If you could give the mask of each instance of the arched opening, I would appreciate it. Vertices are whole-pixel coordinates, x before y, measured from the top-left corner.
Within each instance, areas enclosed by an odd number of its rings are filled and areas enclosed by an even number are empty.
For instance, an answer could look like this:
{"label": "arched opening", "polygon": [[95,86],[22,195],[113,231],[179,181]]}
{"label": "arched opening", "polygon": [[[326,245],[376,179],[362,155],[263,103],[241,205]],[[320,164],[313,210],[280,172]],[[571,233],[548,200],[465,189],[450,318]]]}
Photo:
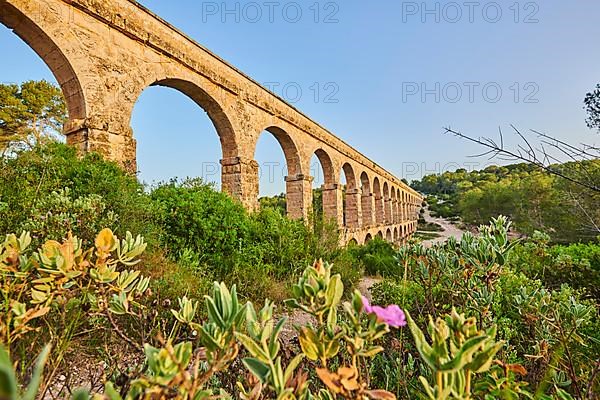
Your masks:
{"label": "arched opening", "polygon": [[166,87],[178,90],[186,95],[204,110],[212,122],[220,140],[222,151],[222,157],[225,159],[237,157],[239,153],[234,130],[231,123],[222,106],[204,90],[196,84],[192,82],[180,79],[166,79],[155,82],[152,86]]}
{"label": "arched opening", "polygon": [[366,244],[372,240],[373,239],[371,234],[369,233],[368,233],[365,238],[365,239],[364,243]]}
{"label": "arched opening", "polygon": [[[50,70],[63,92],[68,112],[69,120],[84,119],[86,115],[86,105],[82,88],[78,77],[65,53],[54,40],[44,32],[42,28],[21,12],[9,4],[3,4],[0,16],[0,22],[10,29],[19,37],[40,57]],[[3,46],[3,51],[10,56],[4,57],[3,63],[18,62],[17,52]],[[25,68],[33,72],[35,63],[23,63],[19,62],[17,71],[21,72]],[[18,53],[26,55],[27,51],[21,48]],[[22,78],[18,80],[27,80]]]}
{"label": "arched opening", "polygon": [[384,216],[384,220],[385,224],[390,224],[391,222],[391,207],[390,194],[389,187],[387,182],[384,182],[383,189],[383,196]]}
{"label": "arched opening", "polygon": [[152,85],[144,90],[137,99],[131,115],[131,124],[137,143],[137,164],[140,180],[150,184],[167,181],[174,178],[181,180],[189,178],[200,178],[205,183],[213,185],[216,190],[220,190],[222,183],[222,166],[220,162],[223,157],[223,137],[219,143],[219,131],[203,107],[206,103],[199,98],[193,99],[194,91],[190,88],[185,88],[177,81],[171,81],[174,85],[162,84]]}
{"label": "arched opening", "polygon": [[260,197],[260,203],[262,207],[273,207],[286,214],[291,218],[297,219],[305,217],[304,213],[306,194],[306,188],[304,184],[304,177],[301,172],[300,159],[299,153],[293,140],[287,132],[278,127],[269,127],[259,134],[253,157],[258,164],[258,193]]}
{"label": "arched opening", "polygon": [[382,189],[378,178],[376,176],[373,182],[373,192],[375,200],[375,221],[378,226],[384,224],[385,220],[384,200],[382,196]]}
{"label": "arched opening", "polygon": [[370,181],[367,173],[363,171],[360,176],[361,192],[362,223],[363,227],[369,227],[373,225],[374,221],[374,212],[373,214],[374,206],[374,200],[372,195]]}
{"label": "arched opening", "polygon": [[351,238],[348,243],[348,246],[352,246],[353,247],[358,246],[358,243],[356,239],[355,238]]}
{"label": "arched opening", "polygon": [[339,183],[338,185],[341,191],[341,226],[348,229],[348,223],[347,218],[348,214],[347,207],[347,195],[348,187],[346,177],[342,170],[339,175]]}
{"label": "arched opening", "polygon": [[398,232],[398,228],[394,228],[394,232],[393,236],[394,242],[398,241],[399,239]]}
{"label": "arched opening", "polygon": [[344,216],[344,225],[350,228],[358,228],[360,225],[360,210],[359,205],[360,197],[359,192],[357,189],[357,184],[354,170],[349,163],[345,163],[342,167],[342,180],[345,182],[343,199],[344,208],[343,206]]}
{"label": "arched opening", "polygon": [[[396,194],[396,190],[394,186],[392,186],[390,190],[390,202],[391,214],[390,212],[391,218],[391,223],[393,224],[397,223],[397,207]],[[394,239],[396,239],[395,236]]]}
{"label": "arched opening", "polygon": [[404,224],[407,220],[407,206],[406,202],[407,198],[406,192],[403,191],[402,194],[401,210],[402,216],[401,214],[402,221]]}
{"label": "arched opening", "polygon": [[316,220],[324,219],[324,221],[342,225],[342,203],[342,188],[336,182],[332,160],[329,155],[325,150],[319,148],[313,153],[310,163],[310,171],[313,178],[313,210]]}
{"label": "arched opening", "polygon": [[378,238],[383,240],[384,237],[382,231],[378,231],[377,235],[377,239]]}
{"label": "arched opening", "polygon": [[402,223],[402,193],[400,189],[397,189],[397,223]]}

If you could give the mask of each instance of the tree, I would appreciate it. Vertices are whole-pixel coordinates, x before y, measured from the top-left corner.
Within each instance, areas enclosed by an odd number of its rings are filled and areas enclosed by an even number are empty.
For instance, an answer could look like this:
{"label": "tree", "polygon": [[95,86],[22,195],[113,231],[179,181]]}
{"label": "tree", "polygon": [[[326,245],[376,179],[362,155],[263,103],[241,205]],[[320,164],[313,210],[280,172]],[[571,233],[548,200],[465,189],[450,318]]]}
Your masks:
{"label": "tree", "polygon": [[596,129],[600,131],[600,84],[597,84],[595,90],[586,94],[584,101],[585,106],[584,108],[586,111],[588,116],[586,120],[587,126],[591,129]]}
{"label": "tree", "polygon": [[14,84],[0,84],[0,155],[19,148],[29,147],[48,139],[59,137],[62,132],[62,128],[67,116],[65,101],[60,88],[50,82],[43,81],[30,81],[24,82],[20,85]]}

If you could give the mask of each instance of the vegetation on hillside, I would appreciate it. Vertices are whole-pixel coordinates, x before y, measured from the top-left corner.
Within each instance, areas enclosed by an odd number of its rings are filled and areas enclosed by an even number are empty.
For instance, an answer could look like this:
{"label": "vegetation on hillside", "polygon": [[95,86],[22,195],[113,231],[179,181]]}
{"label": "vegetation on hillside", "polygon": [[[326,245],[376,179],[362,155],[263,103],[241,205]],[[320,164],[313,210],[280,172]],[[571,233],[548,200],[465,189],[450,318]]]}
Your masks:
{"label": "vegetation on hillside", "polygon": [[[490,166],[483,170],[469,172],[463,169],[436,175],[427,175],[420,180],[412,182],[412,187],[429,196],[427,200],[433,213],[446,218],[460,217],[465,223],[477,226],[499,215],[508,215],[514,223],[516,230],[522,234],[531,235],[536,231],[547,232],[555,242],[595,241],[596,236],[600,235],[600,193],[594,192],[556,176],[551,175],[530,164],[517,164],[505,166]],[[576,170],[593,181],[600,182],[600,160],[568,163],[568,165],[556,166],[570,172]]]}

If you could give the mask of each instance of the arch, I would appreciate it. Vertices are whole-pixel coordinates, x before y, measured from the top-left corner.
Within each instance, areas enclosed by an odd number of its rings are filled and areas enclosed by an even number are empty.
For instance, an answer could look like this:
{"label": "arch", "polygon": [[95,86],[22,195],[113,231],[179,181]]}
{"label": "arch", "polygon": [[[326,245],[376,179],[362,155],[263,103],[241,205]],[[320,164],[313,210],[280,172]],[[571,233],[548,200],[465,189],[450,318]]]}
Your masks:
{"label": "arch", "polygon": [[375,177],[373,181],[373,192],[375,199],[375,223],[379,225],[384,224],[385,220],[384,199],[382,196],[382,191],[380,182],[378,177]]}
{"label": "arch", "polygon": [[372,235],[369,233],[368,232],[365,238],[364,244],[365,242],[365,244],[369,242],[373,239]]}
{"label": "arch", "polygon": [[[297,147],[291,136],[282,128],[275,126],[269,126],[262,130],[261,130],[259,135],[266,131],[273,135],[281,146],[285,157],[288,174],[290,176],[302,175],[301,158]],[[251,154],[255,157],[257,140],[254,144],[254,148]]]}
{"label": "arch", "polygon": [[378,231],[377,235],[376,235],[379,239],[383,239],[384,237],[382,231]]}
{"label": "arch", "polygon": [[324,177],[324,185],[331,185],[337,183],[335,177],[335,171],[333,167],[333,163],[331,158],[327,152],[321,148],[314,151],[314,153],[318,159],[321,165],[323,171]]}
{"label": "arch", "polygon": [[384,182],[383,187],[383,194],[384,198],[389,198],[389,186],[387,182]]}
{"label": "arch", "polygon": [[342,170],[346,183],[345,194],[343,198],[344,225],[350,228],[355,228],[360,226],[361,219],[360,212],[360,193],[357,189],[357,185],[356,178],[353,167],[347,162],[342,165]]}
{"label": "arch", "polygon": [[378,177],[375,177],[373,181],[373,194],[381,196],[382,194],[380,182]]}
{"label": "arch", "polygon": [[[164,85],[153,85],[146,88],[137,99],[128,122],[136,136],[135,146],[137,178],[145,183],[168,181],[174,177],[199,177],[206,183],[214,184],[216,190],[221,188],[228,193],[227,179],[223,177],[222,170],[232,170],[222,162],[222,146],[215,125],[202,107],[188,95],[177,89]],[[226,164],[233,164],[233,159]]]}
{"label": "arch", "polygon": [[358,246],[358,242],[355,238],[351,238],[348,243],[348,246]]}
{"label": "arch", "polygon": [[364,196],[366,194],[371,194],[371,187],[369,178],[366,172],[364,170],[361,174],[360,178],[361,182],[361,188]]}
{"label": "arch", "polygon": [[[258,142],[261,136],[267,132],[274,137],[283,151],[287,172],[287,176],[284,178],[285,182],[286,204],[287,216],[292,219],[302,219],[308,222],[308,218],[312,205],[312,189],[310,186],[310,179],[303,175],[303,171],[300,154],[293,137],[285,130],[279,126],[271,125],[260,131],[257,136],[250,154],[253,160],[256,158],[256,153]],[[257,197],[260,189],[256,184],[256,195]],[[256,176],[256,182],[259,182]],[[256,174],[258,174],[258,166]]]}
{"label": "arch", "polygon": [[360,176],[361,194],[362,221],[363,227],[368,227],[373,225],[374,221],[374,215],[373,211],[374,209],[373,198],[371,190],[371,186],[369,177],[365,171],[363,171]]}
{"label": "arch", "polygon": [[[398,203],[397,201],[396,194],[396,190],[394,186],[392,186],[390,190],[390,194],[391,202],[390,201],[391,209],[391,223],[393,224],[397,223],[397,214],[398,216],[397,207]],[[396,239],[396,237],[393,238]]]}
{"label": "arch", "polygon": [[11,5],[4,2],[2,4],[2,13],[0,13],[0,22],[9,28],[29,46],[44,62],[49,68],[59,84],[62,90],[68,113],[69,120],[84,120],[87,116],[87,107],[81,83],[70,61],[63,50],[59,46],[42,28],[26,15]]}
{"label": "arch", "polygon": [[347,190],[352,190],[357,189],[357,183],[356,178],[353,167],[352,167],[350,163],[347,162],[342,165],[342,170],[346,179]]}
{"label": "arch", "polygon": [[226,159],[238,157],[239,153],[237,140],[233,126],[223,107],[203,89],[195,83],[187,80],[175,78],[168,78],[154,82],[149,86],[155,86],[168,87],[177,90],[190,98],[205,111],[212,122],[215,128],[221,142],[222,158]]}
{"label": "arch", "polygon": [[[320,212],[322,209],[322,216],[327,221],[333,222],[339,227],[344,226],[343,199],[342,188],[338,183],[332,160],[328,152],[318,147],[314,152],[311,158],[310,165],[311,174],[313,178],[312,185],[313,190],[316,189],[320,194],[321,199],[319,202],[319,196],[314,196],[312,206],[315,217],[320,217]],[[319,164],[323,175],[322,186],[319,187],[320,177],[319,172],[312,168],[314,164]]]}
{"label": "arch", "polygon": [[384,182],[383,187],[383,196],[384,218],[384,223],[386,224],[390,224],[391,222],[391,209],[390,192],[388,182]]}
{"label": "arch", "polygon": [[386,232],[386,241],[391,242],[393,241],[392,232],[390,228],[388,228]]}

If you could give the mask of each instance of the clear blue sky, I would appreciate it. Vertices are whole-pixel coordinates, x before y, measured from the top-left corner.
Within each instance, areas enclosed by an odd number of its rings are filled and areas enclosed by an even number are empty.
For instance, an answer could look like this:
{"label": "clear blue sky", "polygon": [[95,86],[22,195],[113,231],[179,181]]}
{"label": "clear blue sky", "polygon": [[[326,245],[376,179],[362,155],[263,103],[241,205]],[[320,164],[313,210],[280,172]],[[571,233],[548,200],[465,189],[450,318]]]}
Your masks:
{"label": "clear blue sky", "polygon": [[[598,136],[585,127],[582,99],[600,80],[600,53],[596,48],[600,34],[600,2],[595,0],[565,0],[479,2],[470,7],[461,2],[420,2],[339,0],[335,2],[251,2],[180,0],[145,0],[143,4],[261,83],[279,83],[274,92],[295,101],[297,107],[390,171],[411,180],[427,173],[489,161],[467,157],[481,150],[457,138],[442,134],[442,127],[449,126],[474,135],[495,135],[499,126],[504,128],[509,142],[516,143],[507,126],[514,124],[523,130],[538,129],[572,142],[598,142]],[[181,94],[166,88],[150,88],[143,93],[135,109],[132,124],[138,143],[138,156],[141,178],[148,182],[176,177],[205,175],[208,180],[219,180],[218,175],[209,175],[221,156],[217,134],[203,111]],[[5,56],[0,64],[0,81],[16,82],[28,79],[53,79],[49,70],[30,49],[6,29],[0,30],[1,49]],[[273,138],[266,134],[260,138],[256,159],[264,166],[260,193],[273,194],[284,190],[282,167],[272,168],[267,163],[284,163],[282,153]],[[462,90],[462,98],[457,97],[457,86]],[[429,90],[423,99],[421,89]],[[498,99],[497,88],[503,91]]]}

